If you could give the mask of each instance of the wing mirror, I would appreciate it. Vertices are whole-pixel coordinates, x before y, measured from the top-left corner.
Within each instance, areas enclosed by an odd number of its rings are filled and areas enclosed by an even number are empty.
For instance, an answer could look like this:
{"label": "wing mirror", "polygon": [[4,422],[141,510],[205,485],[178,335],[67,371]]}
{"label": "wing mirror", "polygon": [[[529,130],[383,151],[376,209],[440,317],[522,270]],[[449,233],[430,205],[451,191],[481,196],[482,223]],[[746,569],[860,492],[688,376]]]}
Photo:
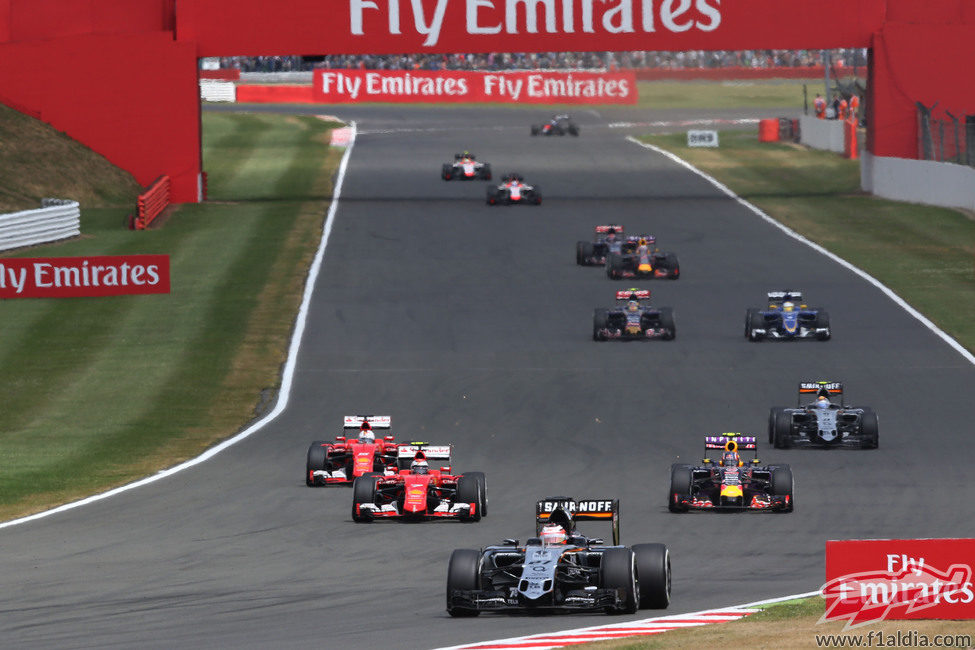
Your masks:
{"label": "wing mirror", "polygon": [[519,542],[519,540],[517,539],[507,538],[502,541],[502,545],[518,546]]}
{"label": "wing mirror", "polygon": [[755,458],[751,461],[753,465],[757,465],[760,463],[760,459],[756,458]]}
{"label": "wing mirror", "polygon": [[388,436],[384,436],[384,440],[388,442],[392,442],[394,440],[394,436],[392,435],[386,435]]}
{"label": "wing mirror", "polygon": [[593,538],[588,540],[589,544],[592,545],[604,545],[605,541],[603,539],[599,538]]}
{"label": "wing mirror", "polygon": [[346,437],[344,436],[337,436],[336,435],[335,440],[339,442],[344,442],[346,441]]}

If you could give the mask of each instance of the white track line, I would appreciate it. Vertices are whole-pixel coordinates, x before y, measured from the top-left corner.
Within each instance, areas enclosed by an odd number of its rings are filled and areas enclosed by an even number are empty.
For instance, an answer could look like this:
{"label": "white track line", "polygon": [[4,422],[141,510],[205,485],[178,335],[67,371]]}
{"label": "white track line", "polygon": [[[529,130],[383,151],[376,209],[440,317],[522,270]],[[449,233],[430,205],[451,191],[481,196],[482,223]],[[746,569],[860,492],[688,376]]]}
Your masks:
{"label": "white track line", "polygon": [[204,462],[229,447],[257,432],[275,419],[284,411],[288,404],[303,333],[305,329],[310,303],[318,274],[323,263],[326,249],[337,211],[343,183],[352,149],[355,143],[357,127],[354,121],[350,124],[351,131],[348,145],[340,163],[332,198],[324,225],[320,243],[306,279],[303,297],[290,343],[288,356],[284,367],[281,386],[274,409],[261,419],[234,436],[209,449],[200,456],[132,483],[39,513],[0,523],[0,528],[22,524],[96,502],[157,481]]}

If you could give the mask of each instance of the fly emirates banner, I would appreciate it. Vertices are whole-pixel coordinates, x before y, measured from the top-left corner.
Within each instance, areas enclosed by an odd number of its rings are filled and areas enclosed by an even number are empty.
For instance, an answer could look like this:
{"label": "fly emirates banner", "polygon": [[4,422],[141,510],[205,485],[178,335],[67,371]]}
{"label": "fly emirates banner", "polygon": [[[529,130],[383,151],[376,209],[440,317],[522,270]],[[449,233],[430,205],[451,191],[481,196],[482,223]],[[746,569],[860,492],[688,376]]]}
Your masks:
{"label": "fly emirates banner", "polygon": [[478,72],[458,71],[317,69],[314,78],[314,101],[318,103],[344,103],[389,102],[405,103],[436,102],[548,104],[636,104],[638,97],[634,72],[551,71]]}

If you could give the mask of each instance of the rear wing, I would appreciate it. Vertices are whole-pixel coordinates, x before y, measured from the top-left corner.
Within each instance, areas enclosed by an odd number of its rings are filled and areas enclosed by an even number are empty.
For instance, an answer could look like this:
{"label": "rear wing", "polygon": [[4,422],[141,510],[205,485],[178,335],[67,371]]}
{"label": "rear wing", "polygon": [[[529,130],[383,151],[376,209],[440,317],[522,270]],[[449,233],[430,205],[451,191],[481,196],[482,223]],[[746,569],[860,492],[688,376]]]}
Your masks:
{"label": "rear wing", "polygon": [[619,519],[620,505],[618,499],[584,499],[576,500],[566,497],[549,497],[536,502],[536,535],[540,534],[543,525],[557,512],[566,514],[573,526],[575,521],[593,520],[610,521],[612,525],[613,545],[619,545],[620,533],[620,524]]}
{"label": "rear wing", "polygon": [[767,293],[768,302],[783,302],[787,301],[802,302],[803,298],[801,291],[795,290],[791,290],[787,291],[771,291]]}
{"label": "rear wing", "polygon": [[348,429],[352,428],[359,429],[363,422],[368,422],[373,429],[389,429],[391,425],[391,416],[356,415],[354,416],[344,416],[344,428]]}
{"label": "rear wing", "polygon": [[634,299],[639,300],[643,300],[650,299],[651,295],[650,290],[633,288],[626,290],[618,290],[616,293],[616,300],[630,300]]}
{"label": "rear wing", "polygon": [[427,442],[412,441],[397,446],[397,459],[411,459],[415,458],[418,452],[422,452],[425,460],[450,461],[452,450],[452,445],[433,445]]}
{"label": "rear wing", "polygon": [[738,433],[724,433],[717,436],[705,436],[705,450],[724,450],[729,449],[730,443],[735,442],[735,450],[753,450],[757,451],[757,440],[755,436],[744,436]]}
{"label": "rear wing", "polygon": [[596,234],[608,234],[611,230],[616,234],[620,234],[621,236],[624,232],[624,225],[601,225],[594,228]]}
{"label": "rear wing", "polygon": [[841,382],[819,381],[805,381],[799,383],[797,403],[801,405],[801,400],[803,395],[819,396],[822,395],[832,400],[833,397],[838,396],[843,397],[843,385]]}

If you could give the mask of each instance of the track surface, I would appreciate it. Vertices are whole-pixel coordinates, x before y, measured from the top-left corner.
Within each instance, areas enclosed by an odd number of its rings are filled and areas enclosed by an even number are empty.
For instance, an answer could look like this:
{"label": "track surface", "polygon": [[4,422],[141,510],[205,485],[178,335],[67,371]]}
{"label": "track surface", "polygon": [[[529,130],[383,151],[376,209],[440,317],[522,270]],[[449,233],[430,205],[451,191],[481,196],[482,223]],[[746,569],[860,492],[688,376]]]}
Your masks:
{"label": "track surface", "polygon": [[[200,467],[106,501],[0,532],[0,637],[6,647],[56,648],[289,647],[426,648],[625,620],[597,615],[449,619],[443,608],[446,561],[451,550],[531,535],[533,501],[550,494],[621,498],[623,543],[662,541],[670,546],[674,563],[673,614],[816,589],[823,581],[824,540],[849,538],[972,536],[970,464],[966,463],[974,369],[874,288],[757,218],[693,174],[629,142],[584,114],[581,138],[530,139],[526,129],[537,113],[477,110],[477,123],[502,129],[464,130],[474,111],[389,110],[367,113],[363,129],[382,130],[391,125],[441,126],[444,130],[363,135],[357,143],[310,316],[290,407],[275,423]],[[754,430],[764,439],[768,407],[793,403],[798,379],[842,379],[852,401],[873,406],[881,416],[881,448],[876,451],[764,451],[763,459],[791,463],[797,480],[797,509],[792,515],[671,515],[663,505],[672,461],[700,458],[705,433]],[[350,489],[307,489],[300,478],[309,441],[335,434],[342,414],[391,413],[399,437],[455,443],[455,469],[488,472],[491,515],[478,524],[352,524]],[[592,309],[610,304],[616,287],[600,270],[574,266],[574,243],[603,222],[623,222],[631,232],[646,230],[681,257],[682,279],[648,283],[658,304],[675,306],[679,336],[675,342],[595,343],[590,340]],[[741,336],[744,309],[760,305],[767,289],[796,287],[830,311],[836,333],[830,343],[750,344]],[[465,147],[492,163],[496,174],[515,169],[544,189],[546,202],[537,208],[484,206],[484,183],[442,183],[439,165]]]}

